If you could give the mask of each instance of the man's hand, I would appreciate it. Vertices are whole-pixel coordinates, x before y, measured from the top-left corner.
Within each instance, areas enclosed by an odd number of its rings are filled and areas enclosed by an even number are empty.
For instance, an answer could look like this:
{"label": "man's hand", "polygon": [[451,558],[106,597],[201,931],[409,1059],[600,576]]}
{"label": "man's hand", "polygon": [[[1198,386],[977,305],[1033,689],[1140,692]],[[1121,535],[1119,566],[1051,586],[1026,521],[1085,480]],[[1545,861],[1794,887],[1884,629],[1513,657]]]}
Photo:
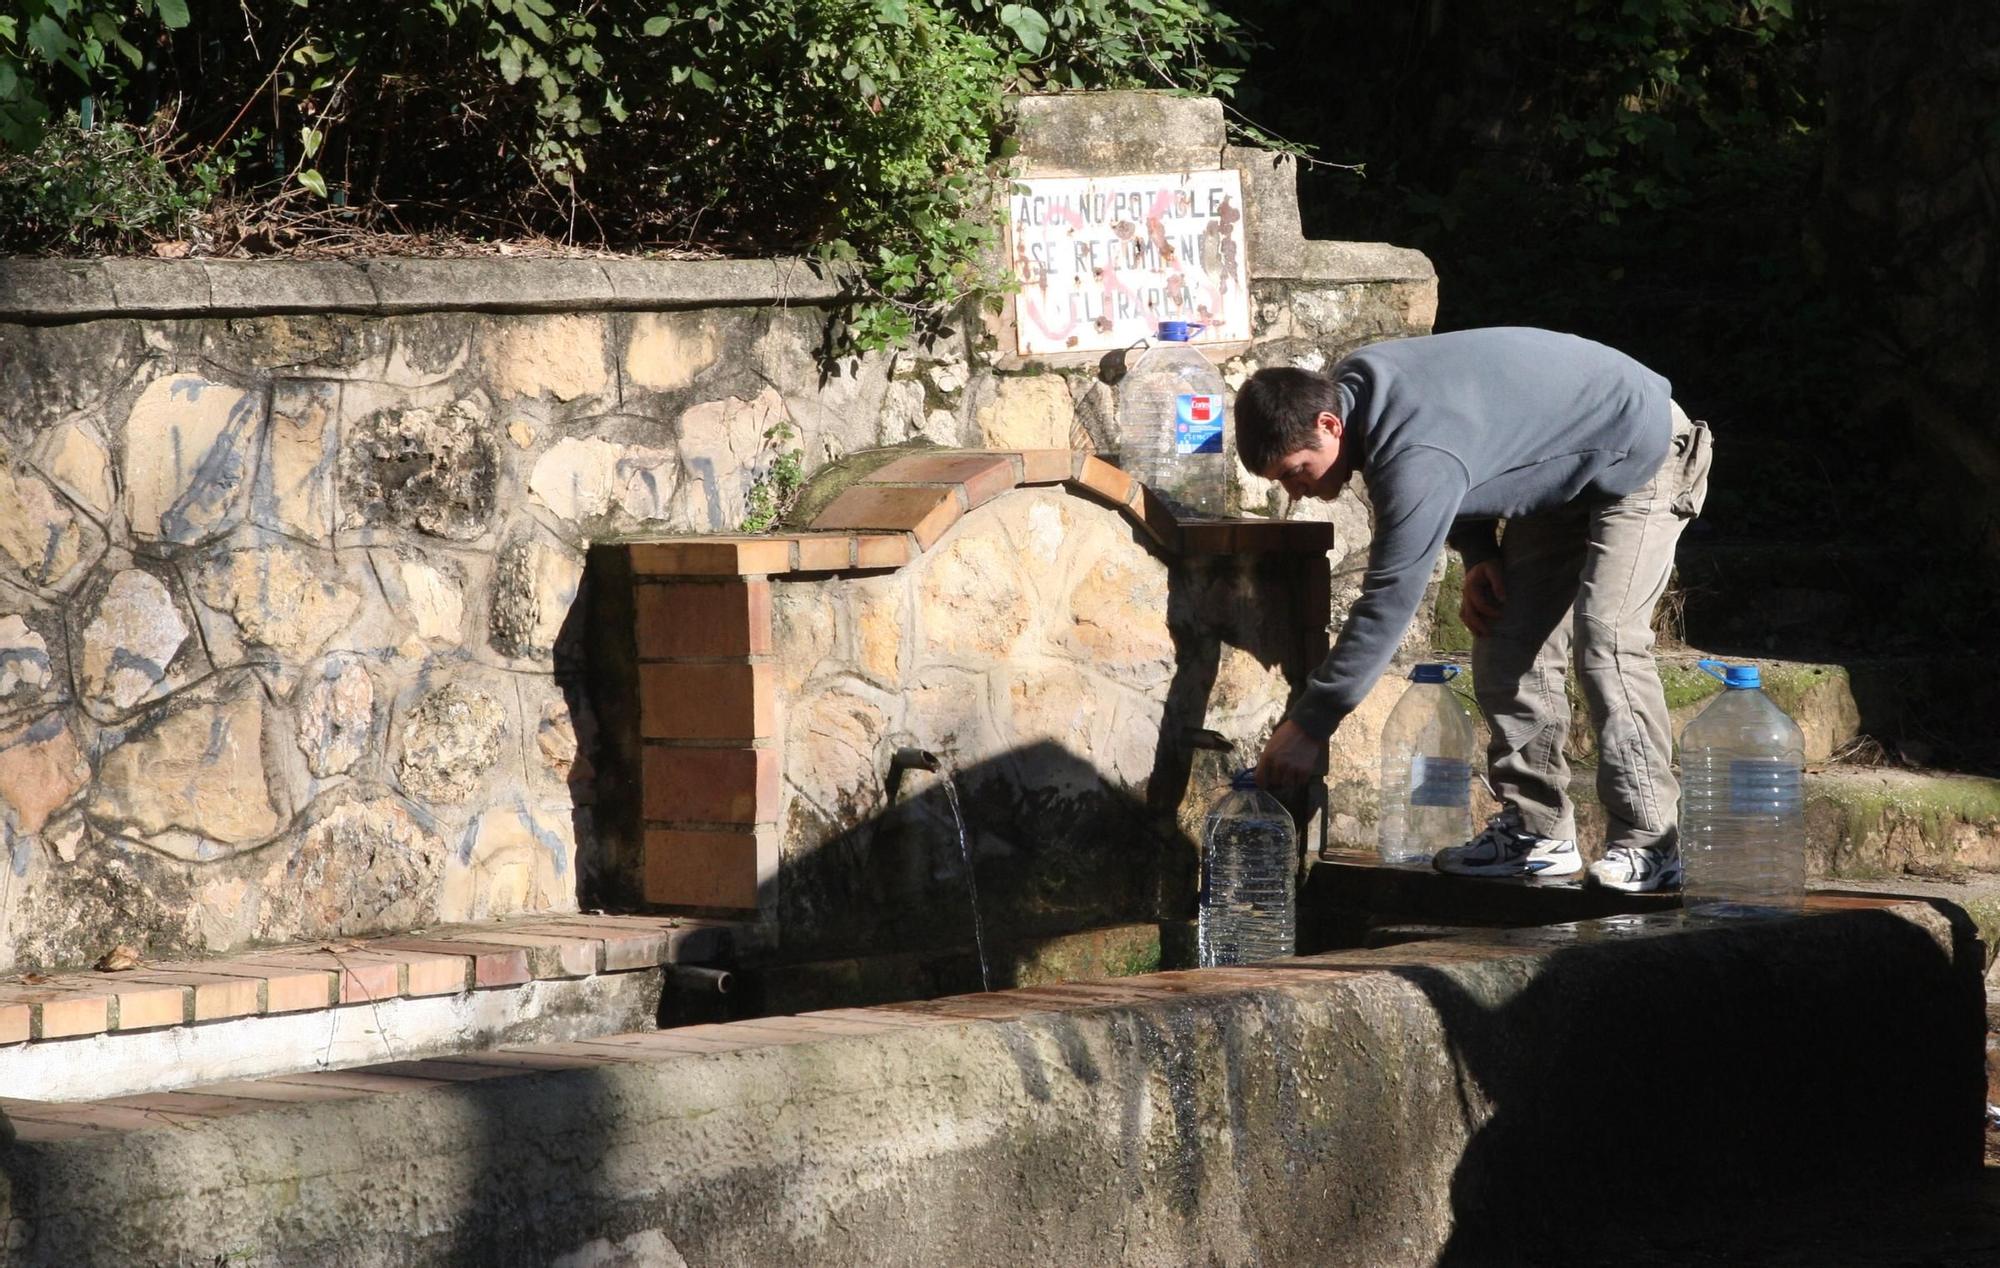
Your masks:
{"label": "man's hand", "polygon": [[1502,566],[1498,560],[1490,560],[1470,566],[1464,574],[1459,612],[1460,619],[1475,636],[1484,637],[1489,634],[1492,622],[1498,619],[1506,598],[1506,590]]}
{"label": "man's hand", "polygon": [[1326,741],[1315,739],[1289,718],[1277,727],[1263,751],[1256,769],[1258,786],[1264,789],[1299,787],[1307,784],[1316,777],[1318,764],[1326,749]]}

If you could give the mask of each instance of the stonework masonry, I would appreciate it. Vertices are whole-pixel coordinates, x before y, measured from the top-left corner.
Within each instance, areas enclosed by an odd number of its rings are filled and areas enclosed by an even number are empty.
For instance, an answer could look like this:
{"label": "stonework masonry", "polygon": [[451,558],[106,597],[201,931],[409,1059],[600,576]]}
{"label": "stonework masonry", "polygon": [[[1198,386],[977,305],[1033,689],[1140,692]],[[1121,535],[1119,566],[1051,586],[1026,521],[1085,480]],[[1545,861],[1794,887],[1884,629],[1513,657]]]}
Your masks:
{"label": "stonework masonry", "polygon": [[[1035,450],[930,453],[892,458],[834,498],[805,531],[773,538],[636,540],[595,549],[630,601],[605,604],[594,626],[630,622],[631,680],[601,679],[599,699],[637,695],[636,714],[606,709],[608,770],[637,788],[638,815],[599,822],[644,900],[680,910],[750,912],[771,923],[787,957],[952,947],[970,940],[969,879],[977,876],[983,925],[996,941],[1016,945],[1085,927],[1189,918],[1197,880],[1193,842],[1206,806],[1230,772],[1251,760],[1325,646],[1329,525],[1261,520],[1181,521],[1120,470],[1087,453]],[[908,540],[905,566],[889,571],[860,563],[863,541]],[[908,747],[934,755],[942,769],[890,777],[892,757]]]}
{"label": "stonework masonry", "polygon": [[[617,536],[732,533],[779,457],[794,453],[808,472],[867,447],[915,443],[1087,449],[1102,440],[1112,393],[1095,367],[1005,370],[976,318],[939,341],[826,365],[818,355],[844,283],[799,261],[489,260],[253,261],[0,261],[0,969],[85,964],[119,942],[159,957],[575,906],[620,865],[600,830],[599,729],[582,684],[593,646],[583,619],[586,550]],[[1202,163],[1254,166],[1255,240],[1256,339],[1225,365],[1232,379],[1272,362],[1324,365],[1364,340],[1428,329],[1436,280],[1421,255],[1382,246],[1302,242],[1286,160],[1224,147],[1218,121],[1165,97],[1143,104],[1174,117]],[[857,623],[854,655],[871,674],[923,658],[936,633],[899,622],[882,596]],[[967,602],[1005,551],[969,544],[936,584]],[[902,534],[853,534],[856,566],[897,566],[910,548]],[[1141,574],[1086,574],[1071,601],[1088,607],[1147,584]],[[1144,657],[1101,672],[1135,703],[1150,687]],[[1365,514],[1356,500],[1337,523],[1342,561],[1365,545]],[[1075,624],[1065,656],[1102,652],[1101,614]],[[1246,482],[1235,497],[1258,514],[1282,511],[1269,489]],[[930,546],[948,525],[943,510],[908,540]],[[1009,683],[1027,709],[1045,684]],[[765,738],[733,723],[732,744]],[[1002,619],[978,637],[1013,638]]]}

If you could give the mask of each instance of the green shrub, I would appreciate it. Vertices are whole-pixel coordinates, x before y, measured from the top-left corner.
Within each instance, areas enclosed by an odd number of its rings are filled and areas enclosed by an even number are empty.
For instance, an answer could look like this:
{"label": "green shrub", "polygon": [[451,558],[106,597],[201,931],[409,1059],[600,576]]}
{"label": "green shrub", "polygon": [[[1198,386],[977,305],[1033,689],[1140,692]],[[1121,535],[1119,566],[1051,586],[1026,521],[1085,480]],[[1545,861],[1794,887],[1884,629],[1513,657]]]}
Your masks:
{"label": "green shrub", "polygon": [[[866,345],[900,337],[976,283],[972,267],[990,233],[986,179],[1002,131],[1002,95],[1011,88],[1141,86],[1229,92],[1246,45],[1238,26],[1204,0],[702,0],[263,0],[194,7],[181,0],[17,0],[19,15],[0,19],[0,144],[19,154],[39,145],[47,119],[91,101],[105,120],[141,127],[164,107],[177,119],[175,136],[154,147],[183,191],[210,188],[197,167],[257,132],[216,192],[249,212],[280,199],[291,223],[312,205],[337,209],[341,227],[499,237],[539,234],[617,248],[803,249],[861,265],[880,301],[860,311],[849,337]],[[84,243],[0,225],[0,249],[72,249]]]}
{"label": "green shrub", "polygon": [[0,153],[0,220],[17,241],[47,249],[123,251],[142,250],[149,241],[181,238],[231,175],[234,157],[181,159],[166,148],[172,137],[164,128],[147,131],[120,123],[86,130],[74,113],[41,131],[34,149],[18,154]]}

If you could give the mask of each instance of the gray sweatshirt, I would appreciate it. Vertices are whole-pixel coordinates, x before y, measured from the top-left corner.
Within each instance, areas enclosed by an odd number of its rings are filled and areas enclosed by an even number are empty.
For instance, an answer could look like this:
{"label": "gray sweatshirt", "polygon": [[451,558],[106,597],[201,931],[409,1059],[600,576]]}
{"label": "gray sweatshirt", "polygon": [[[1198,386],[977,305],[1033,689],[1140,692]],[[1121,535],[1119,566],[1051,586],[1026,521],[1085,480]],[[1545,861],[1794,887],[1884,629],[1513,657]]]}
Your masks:
{"label": "gray sweatshirt", "polygon": [[1448,540],[1472,564],[1497,557],[1496,522],[1581,502],[1611,502],[1644,486],[1654,476],[1671,442],[1670,386],[1666,380],[1621,352],[1575,336],[1528,328],[1489,328],[1387,342],[1360,349],[1333,369],[1345,407],[1343,444],[1357,446],[1376,526],[1362,589],[1332,649],[1291,711],[1292,719],[1317,738],[1325,738],[1357,706],[1387,666],[1419,605],[1437,554]]}

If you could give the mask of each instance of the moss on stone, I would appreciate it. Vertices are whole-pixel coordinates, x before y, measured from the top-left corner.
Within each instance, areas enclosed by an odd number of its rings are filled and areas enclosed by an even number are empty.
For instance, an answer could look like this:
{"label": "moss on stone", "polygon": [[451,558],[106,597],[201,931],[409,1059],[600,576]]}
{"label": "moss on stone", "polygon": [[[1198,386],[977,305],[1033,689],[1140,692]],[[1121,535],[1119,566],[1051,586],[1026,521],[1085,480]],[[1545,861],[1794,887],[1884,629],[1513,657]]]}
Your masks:
{"label": "moss on stone", "polygon": [[1706,672],[1690,664],[1662,663],[1659,668],[1667,705],[1670,710],[1678,710],[1698,703],[1722,691],[1722,683]]}
{"label": "moss on stone", "polygon": [[1443,579],[1439,584],[1435,603],[1432,640],[1434,649],[1441,652],[1469,652],[1473,645],[1473,635],[1460,618],[1459,611],[1464,579],[1463,563],[1455,554],[1448,557]]}
{"label": "moss on stone", "polygon": [[1923,820],[1926,825],[1947,820],[1986,825],[2000,825],[2000,780],[1974,776],[1926,776],[1898,772],[1878,786],[1865,786],[1857,779],[1820,780],[1815,782],[1813,795],[1839,803],[1851,817],[1868,817],[1878,823],[1889,818]]}
{"label": "moss on stone", "polygon": [[935,447],[926,442],[896,447],[855,451],[813,472],[779,523],[773,526],[772,531],[799,531],[807,527],[847,488],[891,462],[915,452]]}
{"label": "moss on stone", "polygon": [[1158,940],[1131,948],[1125,958],[1109,963],[1110,975],[1116,977],[1141,975],[1159,971],[1162,965],[1162,950]]}
{"label": "moss on stone", "polygon": [[1886,865],[1880,854],[1896,833],[1914,828],[1926,860],[1948,866],[1958,862],[1962,826],[1989,834],[2000,829],[2000,780],[1968,776],[1943,777],[1884,772],[1868,775],[1823,774],[1808,780],[1807,802],[1820,804],[1838,826],[1837,850],[1831,861],[1834,874],[1854,880],[1881,876]]}
{"label": "moss on stone", "polygon": [[1136,975],[1157,971],[1161,963],[1161,938],[1157,926],[1132,924],[1087,930],[1051,937],[1023,947],[1014,953],[1013,981],[1022,986]]}
{"label": "moss on stone", "polygon": [[[1796,717],[1809,693],[1830,681],[1847,682],[1847,672],[1842,666],[1810,663],[1736,659],[1726,663],[1756,665],[1759,669],[1764,693],[1783,710]],[[1723,691],[1723,683],[1690,660],[1667,660],[1660,663],[1660,674],[1669,710],[1679,710],[1702,702]]]}
{"label": "moss on stone", "polygon": [[1806,695],[1830,682],[1838,682],[1845,690],[1848,675],[1844,667],[1832,665],[1777,661],[1773,662],[1758,662],[1762,675],[1762,690],[1782,709],[1795,716],[1803,708]]}

